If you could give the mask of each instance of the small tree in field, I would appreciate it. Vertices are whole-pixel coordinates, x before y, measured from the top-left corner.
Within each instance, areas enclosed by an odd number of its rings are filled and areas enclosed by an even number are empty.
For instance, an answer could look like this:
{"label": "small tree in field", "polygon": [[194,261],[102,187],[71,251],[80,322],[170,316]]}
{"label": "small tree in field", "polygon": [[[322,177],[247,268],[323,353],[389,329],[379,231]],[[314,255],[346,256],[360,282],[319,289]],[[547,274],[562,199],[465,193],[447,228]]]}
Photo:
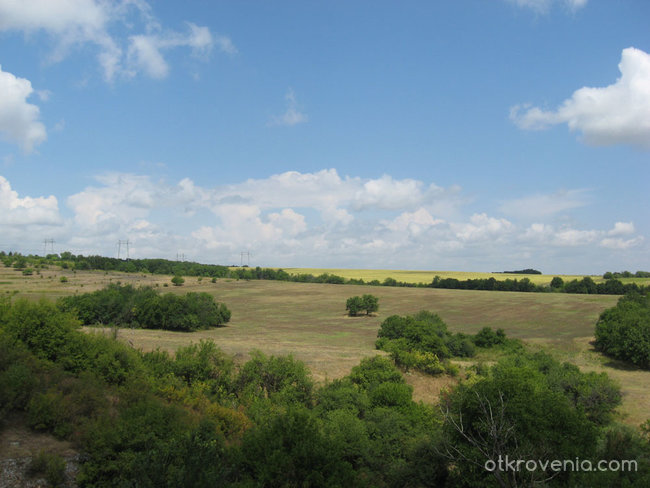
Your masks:
{"label": "small tree in field", "polygon": [[362,298],[358,296],[354,296],[347,299],[346,304],[346,308],[349,316],[357,316],[363,309],[363,302]]}
{"label": "small tree in field", "polygon": [[178,275],[175,275],[171,280],[171,281],[174,285],[175,286],[182,286],[185,281],[183,277]]}
{"label": "small tree in field", "polygon": [[378,305],[378,299],[376,296],[369,294],[364,294],[362,297],[362,309],[366,310],[366,315],[369,315],[370,313],[378,311],[379,306]]}
{"label": "small tree in field", "polygon": [[346,302],[346,308],[349,316],[355,316],[359,315],[363,311],[365,311],[367,315],[378,310],[378,298],[372,295],[366,294],[361,297],[357,296],[348,298]]}

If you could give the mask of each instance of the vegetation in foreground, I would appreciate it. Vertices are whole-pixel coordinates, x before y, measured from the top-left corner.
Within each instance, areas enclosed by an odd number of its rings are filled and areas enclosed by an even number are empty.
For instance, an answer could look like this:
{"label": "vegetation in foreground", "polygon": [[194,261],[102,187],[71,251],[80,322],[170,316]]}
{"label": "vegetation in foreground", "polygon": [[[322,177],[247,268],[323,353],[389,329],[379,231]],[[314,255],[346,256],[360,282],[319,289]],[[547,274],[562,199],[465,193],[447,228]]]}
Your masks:
{"label": "vegetation in foreground", "polygon": [[[549,486],[647,486],[650,481],[650,445],[637,431],[620,427],[613,421],[621,392],[605,374],[582,373],[574,366],[563,364],[542,353],[516,352],[490,367],[481,367],[445,394],[437,408],[412,401],[412,391],[390,359],[379,357],[365,359],[344,378],[316,388],[305,366],[291,357],[256,355],[239,367],[210,341],[181,348],[174,357],[159,351],[140,353],[102,334],[82,334],[76,316],[45,301],[35,302],[0,300],[0,418],[13,411],[24,412],[32,428],[74,441],[84,456],[78,481],[81,486],[235,486],[445,486],[525,486],[545,478]],[[535,472],[491,472],[483,468],[485,461],[503,453],[528,459],[637,459],[637,472]]]}

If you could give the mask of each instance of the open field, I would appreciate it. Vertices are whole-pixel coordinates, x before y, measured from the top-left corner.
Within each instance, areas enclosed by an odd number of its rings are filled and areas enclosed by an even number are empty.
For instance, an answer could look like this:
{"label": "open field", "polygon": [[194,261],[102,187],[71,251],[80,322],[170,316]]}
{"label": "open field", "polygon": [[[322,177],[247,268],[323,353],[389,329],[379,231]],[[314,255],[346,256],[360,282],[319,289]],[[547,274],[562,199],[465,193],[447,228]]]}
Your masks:
{"label": "open field", "polygon": [[[547,350],[561,359],[576,363],[585,370],[605,371],[622,384],[625,397],[621,412],[629,424],[638,425],[650,416],[650,372],[625,368],[595,352],[591,346],[595,322],[602,311],[616,303],[617,296],[524,293],[381,287],[232,280],[222,279],[213,284],[209,279],[187,278],[183,287],[164,287],[171,277],[93,271],[43,270],[42,274],[25,277],[15,270],[0,267],[0,294],[15,294],[31,299],[50,298],[100,289],[111,281],[156,286],[162,291],[185,293],[189,291],[205,291],[227,304],[234,314],[227,327],[188,334],[157,330],[121,329],[118,337],[137,348],[175,350],[180,346],[204,339],[212,339],[225,351],[243,360],[253,348],[269,354],[292,354],[307,363],[317,381],[344,376],[365,356],[377,354],[374,345],[379,324],[389,315],[414,313],[424,308],[438,313],[453,331],[473,333],[485,326],[502,327],[509,336],[522,339],[533,346]],[[345,315],[345,301],[348,296],[371,293],[379,297],[380,309],[375,316],[350,318]],[[434,379],[415,374],[406,377],[413,386],[418,399],[434,401],[440,388],[454,381],[446,377]],[[63,274],[69,279],[68,283],[59,283]]]}
{"label": "open field", "polygon": [[[355,269],[283,268],[287,272],[291,274],[299,274],[304,273],[318,275],[325,273],[337,275],[347,279],[362,279],[366,281],[378,280],[382,282],[389,277],[405,283],[431,283],[436,275],[442,278],[454,278],[459,280],[495,278],[497,280],[515,279],[519,280],[526,278],[536,284],[549,285],[554,276],[559,276],[566,282],[576,279],[581,280],[586,275],[535,275],[504,273],[468,272],[446,271],[423,271],[401,270],[377,270]],[[625,283],[636,283],[640,285],[650,285],[650,278],[624,278],[619,280]],[[604,282],[603,276],[590,275],[595,282]]]}

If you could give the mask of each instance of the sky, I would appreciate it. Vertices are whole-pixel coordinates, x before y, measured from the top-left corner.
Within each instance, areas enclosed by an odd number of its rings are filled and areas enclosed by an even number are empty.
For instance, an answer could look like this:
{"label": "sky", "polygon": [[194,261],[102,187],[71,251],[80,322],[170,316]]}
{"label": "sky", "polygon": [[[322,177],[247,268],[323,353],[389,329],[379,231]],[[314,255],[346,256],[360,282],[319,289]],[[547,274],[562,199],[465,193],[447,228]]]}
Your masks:
{"label": "sky", "polygon": [[493,271],[534,268],[550,274],[600,274],[606,271],[650,269],[650,1],[573,0],[307,1],[0,0],[0,250],[39,254],[52,251],[125,257],[125,240],[132,258],[178,258],[206,263],[239,264],[244,251],[251,266]]}

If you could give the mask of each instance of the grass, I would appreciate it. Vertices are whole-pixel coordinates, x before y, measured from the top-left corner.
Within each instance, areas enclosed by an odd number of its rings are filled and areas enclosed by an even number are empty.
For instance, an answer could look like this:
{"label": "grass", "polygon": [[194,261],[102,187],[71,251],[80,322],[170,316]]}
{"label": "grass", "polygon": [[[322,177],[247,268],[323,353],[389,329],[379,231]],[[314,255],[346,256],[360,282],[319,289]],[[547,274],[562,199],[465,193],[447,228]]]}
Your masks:
{"label": "grass", "polygon": [[[391,314],[405,315],[424,309],[438,313],[453,331],[475,333],[483,327],[504,328],[508,336],[521,339],[536,348],[547,350],[562,360],[573,362],[585,370],[606,372],[622,384],[624,403],[620,411],[627,423],[637,426],[650,416],[650,372],[624,368],[594,351],[590,343],[599,313],[616,304],[617,296],[526,293],[383,287],[296,283],[271,281],[219,280],[214,283],[207,279],[186,278],[185,286],[164,288],[163,283],[170,283],[171,276],[148,275],[98,271],[42,270],[42,276],[23,276],[17,271],[0,267],[0,295],[18,290],[17,295],[33,299],[43,296],[50,298],[96,290],[116,281],[138,285],[158,286],[161,292],[184,293],[191,291],[206,291],[232,309],[232,320],[226,327],[187,334],[158,330],[120,329],[118,338],[144,350],[160,348],[171,351],[201,339],[212,339],[226,352],[244,361],[252,349],[259,349],[268,354],[291,354],[308,364],[317,382],[344,376],[364,357],[379,354],[374,345],[380,323]],[[440,388],[456,381],[449,378],[433,378],[411,373],[405,379],[415,387],[415,399],[435,401]],[[371,293],[379,298],[380,311],[372,316],[348,317],[345,313],[345,301],[349,296]],[[69,283],[58,282],[61,275],[68,276]]]}

